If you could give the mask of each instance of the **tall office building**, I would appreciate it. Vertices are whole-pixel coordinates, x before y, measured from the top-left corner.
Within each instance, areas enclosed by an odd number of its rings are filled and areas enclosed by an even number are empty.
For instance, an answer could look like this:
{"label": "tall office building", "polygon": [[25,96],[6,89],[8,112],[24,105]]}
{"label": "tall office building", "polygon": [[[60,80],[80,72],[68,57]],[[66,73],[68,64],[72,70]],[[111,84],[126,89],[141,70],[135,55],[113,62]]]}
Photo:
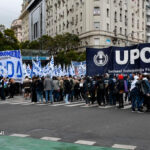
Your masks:
{"label": "tall office building", "polygon": [[45,22],[46,13],[45,6],[46,8],[45,1],[46,0],[31,0],[28,5],[27,10],[29,13],[29,37],[30,41],[35,40],[36,40],[41,37],[41,36],[46,34],[46,26],[45,24],[46,20]]}
{"label": "tall office building", "polygon": [[67,32],[78,34],[81,40],[81,44],[84,48],[85,46],[92,47],[106,47],[114,45],[118,46],[133,45],[131,44],[141,43],[145,42],[146,38],[145,34],[146,18],[145,11],[146,9],[145,0],[46,0],[46,33],[51,36],[53,36]]}
{"label": "tall office building", "polygon": [[29,40],[29,13],[27,9],[27,7],[29,3],[31,0],[23,0],[21,14],[19,18],[20,19],[22,20],[22,41],[26,41]]}
{"label": "tall office building", "polygon": [[146,0],[146,42],[150,43],[150,0]]}

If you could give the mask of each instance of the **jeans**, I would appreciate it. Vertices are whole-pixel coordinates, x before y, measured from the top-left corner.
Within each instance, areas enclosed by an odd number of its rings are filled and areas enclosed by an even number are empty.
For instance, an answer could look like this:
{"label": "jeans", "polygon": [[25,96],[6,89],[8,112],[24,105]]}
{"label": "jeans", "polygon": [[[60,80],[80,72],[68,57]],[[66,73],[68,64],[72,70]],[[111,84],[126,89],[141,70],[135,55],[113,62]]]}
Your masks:
{"label": "jeans", "polygon": [[60,91],[56,90],[54,90],[53,94],[54,92],[54,101],[58,102],[60,97]]}
{"label": "jeans", "polygon": [[106,91],[102,90],[98,90],[97,93],[97,101],[100,106],[102,102],[105,106],[105,102],[104,93]]}
{"label": "jeans", "polygon": [[51,102],[53,102],[53,94],[52,96],[53,91],[51,90],[46,90],[45,93],[45,99],[47,103],[48,101],[48,95],[49,97]]}
{"label": "jeans", "polygon": [[109,96],[109,101],[110,105],[116,105],[116,97],[115,99],[113,91],[110,91]]}
{"label": "jeans", "polygon": [[43,102],[43,92],[41,91],[36,91],[37,97],[37,102],[41,101],[39,100],[41,99],[42,104]]}
{"label": "jeans", "polygon": [[89,104],[90,102],[90,98],[88,93],[85,93],[84,97],[85,99],[86,104]]}
{"label": "jeans", "polygon": [[66,103],[70,102],[68,101],[69,97],[69,94],[66,94],[65,97],[65,103]]}
{"label": "jeans", "polygon": [[132,102],[132,109],[135,109],[137,106],[138,110],[140,110],[144,100],[139,94],[138,90],[135,88],[131,91],[130,95]]}

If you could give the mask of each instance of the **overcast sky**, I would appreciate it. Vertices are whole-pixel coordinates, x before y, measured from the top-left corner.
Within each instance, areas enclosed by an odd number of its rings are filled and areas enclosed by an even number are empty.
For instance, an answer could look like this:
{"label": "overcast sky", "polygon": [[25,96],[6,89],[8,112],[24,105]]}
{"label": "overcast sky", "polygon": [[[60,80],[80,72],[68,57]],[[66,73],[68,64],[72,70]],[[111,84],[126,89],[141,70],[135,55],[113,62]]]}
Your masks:
{"label": "overcast sky", "polygon": [[10,28],[12,21],[18,18],[20,14],[21,9],[21,5],[23,0],[0,0],[0,24],[4,24],[6,28]]}

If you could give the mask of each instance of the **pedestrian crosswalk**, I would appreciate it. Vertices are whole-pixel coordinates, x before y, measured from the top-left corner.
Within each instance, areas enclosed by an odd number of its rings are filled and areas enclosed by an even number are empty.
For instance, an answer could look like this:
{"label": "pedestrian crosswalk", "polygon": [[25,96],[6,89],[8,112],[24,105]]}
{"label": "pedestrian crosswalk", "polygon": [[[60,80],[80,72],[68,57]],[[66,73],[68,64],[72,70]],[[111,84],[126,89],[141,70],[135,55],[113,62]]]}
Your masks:
{"label": "pedestrian crosswalk", "polygon": [[[48,136],[35,138],[36,137],[31,135],[25,134],[18,134],[14,133],[16,134],[10,134],[6,136],[0,136],[0,141],[2,141],[3,142],[1,147],[2,149],[6,149],[6,147],[11,147],[11,149],[16,149],[16,147],[20,147],[21,144],[22,149],[26,150],[27,146],[29,150],[30,149],[33,149],[37,147],[40,149],[42,149],[43,147],[47,147],[50,149],[54,149],[52,148],[59,149],[78,149],[83,150],[81,149],[92,150],[118,150],[135,150],[140,147],[133,145],[114,144],[113,145],[109,143],[108,142],[107,147],[101,147],[103,145],[99,143],[99,142],[95,140],[83,139],[72,140],[67,143],[66,139],[62,138]],[[12,142],[12,141],[15,143],[14,145]],[[106,146],[106,144],[104,145]]]}
{"label": "pedestrian crosswalk", "polygon": [[[12,105],[17,105],[28,106],[32,105],[39,106],[44,106],[57,107],[61,107],[61,106],[70,108],[73,107],[89,108],[95,108],[93,107],[100,109],[106,109],[117,108],[117,106],[111,105],[113,106],[109,105],[103,106],[98,106],[98,104],[97,103],[89,105],[85,105],[85,102],[83,101],[79,101],[71,102],[68,104],[67,104],[63,102],[54,102],[53,104],[47,103],[49,104],[43,103],[32,103],[29,101],[9,101],[5,100],[7,101],[0,101],[0,105],[5,105],[3,104]],[[124,108],[122,108],[123,110],[130,109],[131,109],[131,104],[125,104]]]}

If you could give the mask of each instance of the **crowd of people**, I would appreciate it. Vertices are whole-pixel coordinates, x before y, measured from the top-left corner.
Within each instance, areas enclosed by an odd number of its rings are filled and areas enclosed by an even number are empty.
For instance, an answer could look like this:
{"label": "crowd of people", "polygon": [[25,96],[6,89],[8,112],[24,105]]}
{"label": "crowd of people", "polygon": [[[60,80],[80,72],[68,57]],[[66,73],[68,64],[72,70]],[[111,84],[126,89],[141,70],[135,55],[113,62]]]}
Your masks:
{"label": "crowd of people", "polygon": [[[141,113],[143,112],[143,108],[146,108],[146,112],[150,112],[150,76],[146,74],[137,74],[123,75],[121,74],[117,75],[112,75],[106,74],[93,77],[70,77],[72,76],[56,77],[50,78],[49,74],[45,77],[32,77],[32,79],[25,77],[23,84],[24,85],[20,85],[24,91],[24,95],[25,99],[31,99],[31,103],[51,103],[63,101],[67,104],[74,101],[85,100],[85,104],[88,106],[97,103],[99,107],[104,107],[107,105],[114,105],[119,104],[118,107],[119,109],[124,108],[124,104],[126,101],[132,104],[132,112],[135,112],[136,110]],[[1,77],[0,84],[0,91],[1,99],[5,101],[5,97],[12,98],[14,94],[14,79],[6,79]]]}
{"label": "crowd of people", "polygon": [[15,95],[21,93],[21,86],[22,88],[21,84],[17,83],[15,83],[15,80],[11,78],[8,78],[7,76],[7,78],[0,76],[0,97],[2,101],[6,99],[7,98],[13,98],[14,96]]}

